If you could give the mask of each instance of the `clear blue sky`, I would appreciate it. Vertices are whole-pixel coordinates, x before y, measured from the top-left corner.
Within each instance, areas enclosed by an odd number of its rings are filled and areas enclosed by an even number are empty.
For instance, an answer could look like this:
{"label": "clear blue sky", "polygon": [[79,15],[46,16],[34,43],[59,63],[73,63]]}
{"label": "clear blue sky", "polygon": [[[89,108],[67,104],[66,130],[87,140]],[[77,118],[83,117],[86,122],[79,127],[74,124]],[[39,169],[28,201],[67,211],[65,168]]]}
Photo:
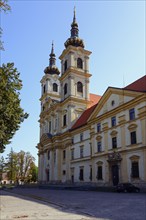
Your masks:
{"label": "clear blue sky", "polygon": [[20,129],[12,140],[12,144],[8,145],[6,150],[4,156],[9,152],[11,147],[17,152],[21,150],[28,151],[35,157],[37,162],[37,150],[35,147],[39,141],[39,125],[40,103],[39,101],[41,88],[40,81],[44,73],[43,71],[48,64],[52,40],[54,40],[57,66],[60,70],[60,62],[58,58],[61,54],[64,48],[64,43],[70,35],[70,30],[73,17],[73,10],[76,5],[76,15],[79,28],[79,35],[84,41],[85,45],[85,49],[92,51],[90,59],[90,71],[92,75],[90,82],[90,92],[101,95],[104,93],[108,86],[121,87],[125,86],[146,74],[145,69],[145,52],[146,48],[145,33],[145,16],[146,10],[145,1],[66,1],[20,1],[16,0],[14,1],[9,1],[12,11],[6,14],[1,13],[1,24],[3,31],[3,38],[5,51],[1,53],[1,63],[14,62],[20,73],[20,77],[23,82],[23,88],[21,92],[21,105],[30,115],[28,119],[22,124]]}

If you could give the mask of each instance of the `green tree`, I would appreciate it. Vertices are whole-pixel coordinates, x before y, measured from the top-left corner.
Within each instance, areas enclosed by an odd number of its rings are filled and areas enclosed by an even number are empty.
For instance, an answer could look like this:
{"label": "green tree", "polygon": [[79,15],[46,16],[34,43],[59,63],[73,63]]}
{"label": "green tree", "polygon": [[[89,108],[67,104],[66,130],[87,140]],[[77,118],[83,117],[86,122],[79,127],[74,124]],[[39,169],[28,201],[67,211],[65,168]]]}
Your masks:
{"label": "green tree", "polygon": [[2,179],[2,175],[4,172],[5,165],[5,161],[3,156],[1,156],[0,161],[0,182]]}
{"label": "green tree", "polygon": [[28,179],[30,179],[30,173],[31,175],[30,171],[32,163],[34,163],[35,159],[29,152],[20,151],[17,155],[18,159],[17,167],[18,169],[18,173],[17,178],[22,181],[24,182],[28,182]]}
{"label": "green tree", "polygon": [[[1,12],[2,11],[7,12],[11,10],[11,9],[7,2],[9,1],[5,0],[0,0],[0,14]],[[2,36],[2,32],[3,32],[2,28],[0,26],[0,50],[4,50],[3,43],[1,40]]]}
{"label": "green tree", "polygon": [[5,170],[7,173],[7,175],[8,179],[15,182],[16,181],[17,173],[17,153],[13,151],[12,147],[10,152],[7,156],[5,164]]}
{"label": "green tree", "polygon": [[35,158],[28,152],[21,151],[18,153],[14,152],[12,148],[10,152],[8,155],[7,160],[5,164],[5,169],[7,173],[8,179],[14,181],[15,183],[24,182],[36,181],[37,177],[37,169],[34,162],[35,160]]}
{"label": "green tree", "polygon": [[28,182],[36,182],[38,178],[38,168],[32,160],[32,164],[31,162],[28,176],[29,178],[28,177]]}
{"label": "green tree", "polygon": [[20,128],[20,124],[28,117],[28,114],[23,112],[25,111],[20,106],[19,90],[20,91],[22,87],[22,82],[19,77],[20,74],[14,66],[14,63],[8,63],[7,65],[3,64],[0,68],[0,129],[0,152],[2,153],[4,150],[7,144],[9,144],[16,131]]}

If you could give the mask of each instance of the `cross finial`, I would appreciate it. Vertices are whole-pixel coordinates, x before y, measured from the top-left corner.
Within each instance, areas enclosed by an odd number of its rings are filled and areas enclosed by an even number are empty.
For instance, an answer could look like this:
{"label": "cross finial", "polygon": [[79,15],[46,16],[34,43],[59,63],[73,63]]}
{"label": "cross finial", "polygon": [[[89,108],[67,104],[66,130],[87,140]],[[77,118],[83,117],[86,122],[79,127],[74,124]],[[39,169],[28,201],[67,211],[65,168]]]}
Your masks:
{"label": "cross finial", "polygon": [[52,47],[51,54],[55,53],[54,52],[54,41],[52,39]]}
{"label": "cross finial", "polygon": [[74,16],[73,21],[75,24],[76,20],[76,7],[74,5]]}

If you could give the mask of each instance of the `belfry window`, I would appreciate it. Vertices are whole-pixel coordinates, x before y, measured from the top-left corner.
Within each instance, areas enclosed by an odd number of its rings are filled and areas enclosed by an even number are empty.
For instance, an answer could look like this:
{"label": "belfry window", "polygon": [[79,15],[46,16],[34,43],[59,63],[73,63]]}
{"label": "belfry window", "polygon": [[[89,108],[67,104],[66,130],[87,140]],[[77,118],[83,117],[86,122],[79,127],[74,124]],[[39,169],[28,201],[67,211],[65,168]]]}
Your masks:
{"label": "belfry window", "polygon": [[81,58],[78,58],[77,61],[77,68],[78,68],[82,69],[83,67],[83,62]]}
{"label": "belfry window", "polygon": [[66,126],[67,124],[67,117],[66,113],[63,117],[63,126]]}
{"label": "belfry window", "polygon": [[64,86],[64,95],[68,94],[67,93],[67,82]]}
{"label": "belfry window", "polygon": [[54,92],[58,92],[58,86],[55,82],[53,85],[53,90]]}
{"label": "belfry window", "polygon": [[77,92],[79,92],[83,93],[83,84],[80,82],[78,82],[77,85]]}
{"label": "belfry window", "polygon": [[64,71],[68,70],[67,69],[67,60],[65,60],[64,65]]}
{"label": "belfry window", "polygon": [[47,92],[46,91],[46,85],[44,85],[43,88],[43,93]]}

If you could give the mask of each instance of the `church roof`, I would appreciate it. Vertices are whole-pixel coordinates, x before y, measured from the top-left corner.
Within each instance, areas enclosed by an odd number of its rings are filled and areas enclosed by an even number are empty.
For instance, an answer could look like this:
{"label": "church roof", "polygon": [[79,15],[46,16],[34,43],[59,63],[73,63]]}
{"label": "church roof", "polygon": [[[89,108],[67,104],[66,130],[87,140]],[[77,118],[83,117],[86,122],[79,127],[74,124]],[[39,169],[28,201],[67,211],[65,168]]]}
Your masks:
{"label": "church roof", "polygon": [[80,117],[72,127],[71,130],[73,130],[83,126],[84,125],[86,125],[87,121],[91,114],[94,110],[96,107],[98,103],[96,104],[84,111]]}
{"label": "church roof", "polygon": [[[91,106],[90,104],[90,108],[89,108],[83,112],[79,119],[76,122],[72,127],[71,130],[73,130],[81,127],[85,125],[86,125],[87,121],[94,110],[98,104],[98,103],[101,98],[101,96],[95,94],[91,94],[90,92],[90,101],[92,101]],[[125,87],[124,88],[124,89],[133,91],[142,92],[146,92],[146,75],[137,80]]]}
{"label": "church roof", "polygon": [[90,100],[92,103],[91,102],[90,107],[94,105],[99,102],[99,101],[101,98],[101,96],[99,95],[93,94],[91,93],[89,94]]}
{"label": "church roof", "polygon": [[124,88],[124,89],[129,90],[140,92],[146,92],[146,75],[142,77],[132,83],[125,87]]}

